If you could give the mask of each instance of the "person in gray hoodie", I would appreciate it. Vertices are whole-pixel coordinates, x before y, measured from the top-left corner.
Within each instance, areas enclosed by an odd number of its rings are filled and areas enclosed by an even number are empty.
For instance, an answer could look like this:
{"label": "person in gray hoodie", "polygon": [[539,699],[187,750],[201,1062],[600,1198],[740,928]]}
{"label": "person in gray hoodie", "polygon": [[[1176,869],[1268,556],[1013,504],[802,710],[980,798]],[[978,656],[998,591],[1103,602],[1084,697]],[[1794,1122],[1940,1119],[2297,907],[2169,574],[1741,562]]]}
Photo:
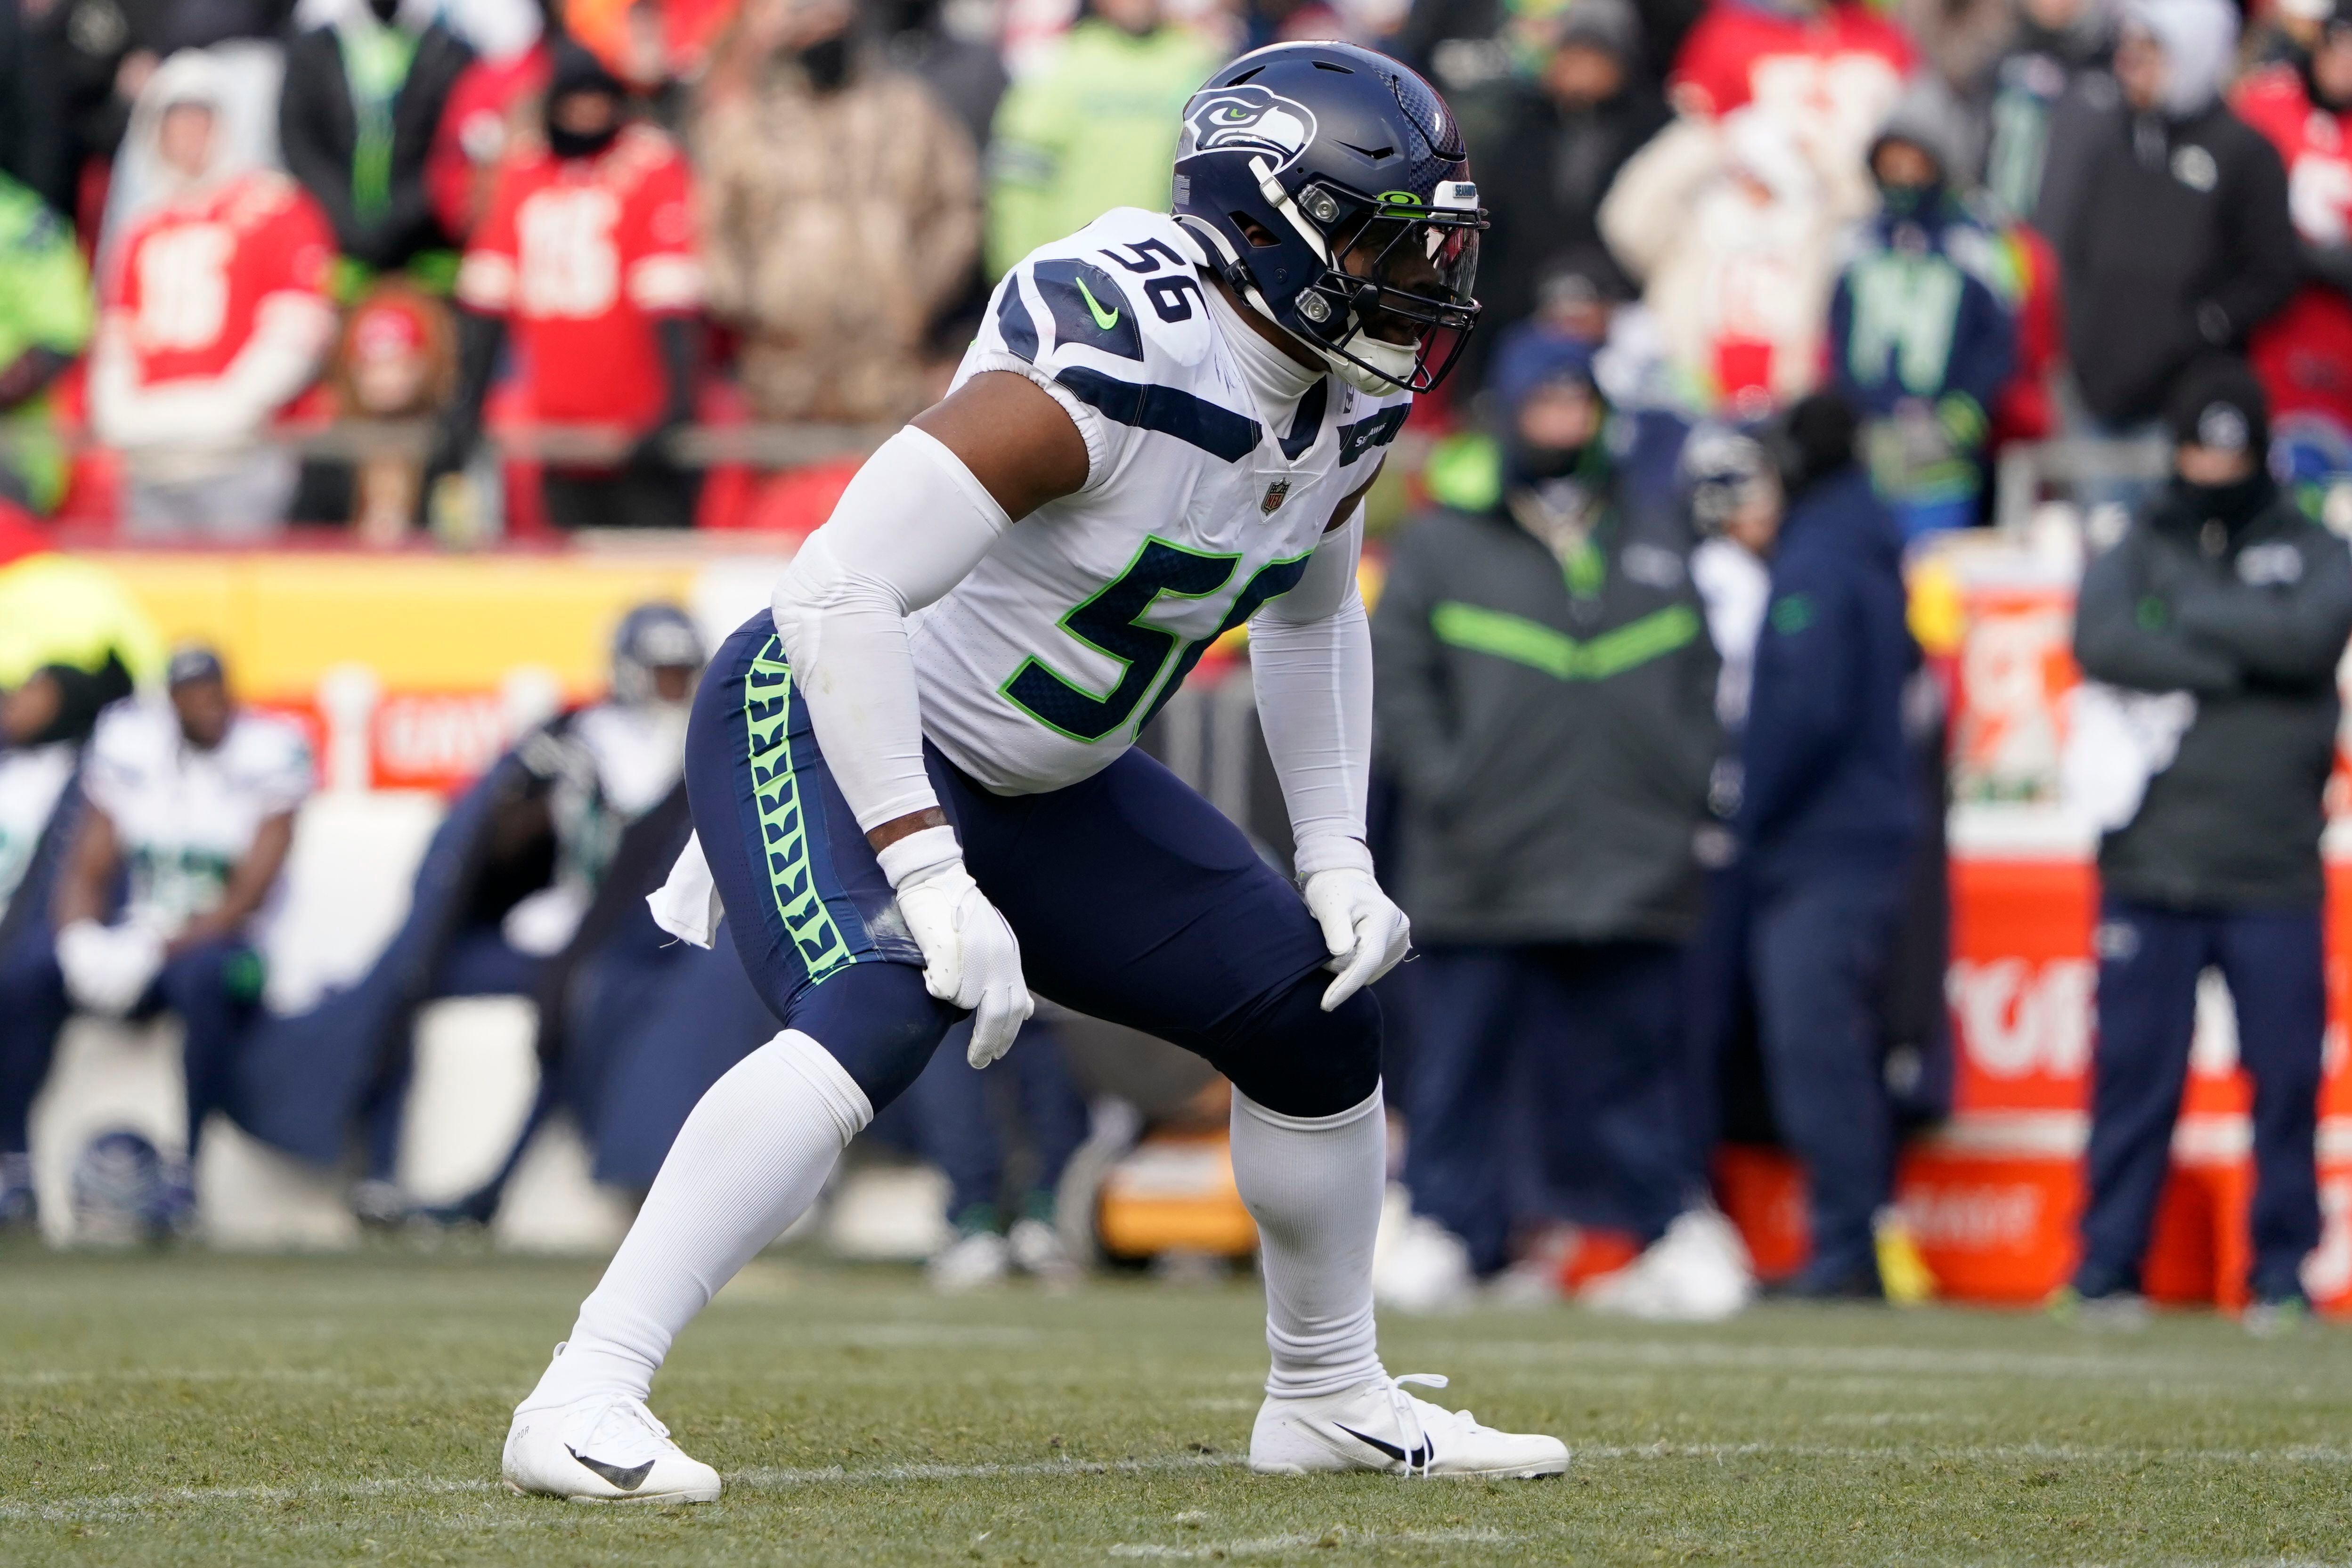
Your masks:
{"label": "person in gray hoodie", "polygon": [[1633,1231],[1650,1249],[1602,1294],[1608,1304],[1654,1318],[1726,1316],[1747,1300],[1744,1263],[1712,1210],[1691,1211],[1679,1131],[1681,946],[1696,921],[1700,876],[1694,848],[1721,737],[1714,705],[1718,663],[1688,573],[1688,533],[1676,523],[1634,517],[1622,503],[1586,347],[1533,327],[1505,341],[1496,356],[1497,464],[1471,484],[1454,465],[1450,506],[1423,518],[1399,544],[1373,623],[1377,753],[1401,788],[1401,894],[1423,949],[1412,975],[1418,1030],[1403,1104],[1411,1139],[1405,1173],[1419,1218],[1379,1281],[1395,1305],[1436,1305],[1507,1263],[1513,1219],[1538,1206],[1509,1194],[1514,1106],[1536,1106],[1544,1126],[1529,1153],[1540,1186],[1593,1206],[1577,1217]]}

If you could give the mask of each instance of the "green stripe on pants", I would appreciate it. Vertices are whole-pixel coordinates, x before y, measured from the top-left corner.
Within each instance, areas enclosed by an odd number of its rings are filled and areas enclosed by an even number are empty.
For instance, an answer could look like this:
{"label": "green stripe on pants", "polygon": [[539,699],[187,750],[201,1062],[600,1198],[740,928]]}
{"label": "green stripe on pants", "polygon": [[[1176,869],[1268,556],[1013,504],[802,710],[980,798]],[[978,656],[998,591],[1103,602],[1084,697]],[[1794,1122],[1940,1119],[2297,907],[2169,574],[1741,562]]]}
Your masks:
{"label": "green stripe on pants", "polygon": [[772,637],[754,658],[745,674],[744,706],[751,770],[772,894],[779,915],[813,983],[851,965],[852,956],[814,883],[807,851],[805,826],[792,757],[790,722],[793,689],[789,664],[782,658],[778,641]]}

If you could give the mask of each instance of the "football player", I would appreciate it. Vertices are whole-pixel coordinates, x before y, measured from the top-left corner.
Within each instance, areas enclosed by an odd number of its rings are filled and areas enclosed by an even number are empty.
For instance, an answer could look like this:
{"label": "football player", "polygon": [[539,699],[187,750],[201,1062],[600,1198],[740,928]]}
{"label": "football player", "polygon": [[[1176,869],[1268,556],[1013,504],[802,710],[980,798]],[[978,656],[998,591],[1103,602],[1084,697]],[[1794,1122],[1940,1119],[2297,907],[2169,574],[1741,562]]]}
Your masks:
{"label": "football player", "polygon": [[[1370,1271],[1385,1168],[1379,1009],[1362,989],[1406,952],[1407,921],[1377,884],[1364,841],[1372,666],[1355,575],[1361,501],[1416,392],[1438,384],[1469,328],[1480,209],[1452,115],[1418,76],[1368,50],[1318,42],[1262,48],[1221,70],[1185,107],[1169,215],[1123,208],[1031,255],[1003,278],[948,397],[878,449],[777,585],[772,606],[722,645],[700,685],[688,737],[687,782],[698,832],[655,905],[668,928],[707,941],[721,903],[746,968],[785,1029],[715,1085],[688,1120],[627,1238],[509,1431],[503,1471],[515,1490],[578,1499],[713,1500],[720,1478],[672,1443],[643,1401],[672,1339],[730,1277],[809,1206],[848,1141],[912,1081],[948,1027],[969,1010],[975,1066],[1003,1054],[1031,1010],[1031,991],[1193,1049],[1232,1080],[1234,1177],[1260,1231],[1273,1366],[1249,1450],[1257,1471],[1524,1477],[1561,1472],[1569,1453],[1554,1437],[1501,1433],[1412,1395],[1377,1356]],[[1260,711],[1294,831],[1297,891],[1266,868],[1242,831],[1132,743],[1212,642],[1247,622]]]}
{"label": "football player", "polygon": [[[220,656],[201,644],[175,651],[164,671],[168,701],[117,702],[100,716],[84,758],[81,783],[86,801],[54,892],[54,982],[77,1008],[93,1014],[142,1020],[167,1009],[182,1019],[186,1115],[184,1150],[168,1162],[160,1222],[168,1230],[188,1230],[196,1218],[193,1172],[205,1123],[226,1101],[236,1052],[261,1004],[264,953],[283,903],[283,876],[297,812],[313,787],[313,765],[307,739],[291,720],[246,708],[233,700]],[[112,889],[127,883],[127,895],[117,912]]]}

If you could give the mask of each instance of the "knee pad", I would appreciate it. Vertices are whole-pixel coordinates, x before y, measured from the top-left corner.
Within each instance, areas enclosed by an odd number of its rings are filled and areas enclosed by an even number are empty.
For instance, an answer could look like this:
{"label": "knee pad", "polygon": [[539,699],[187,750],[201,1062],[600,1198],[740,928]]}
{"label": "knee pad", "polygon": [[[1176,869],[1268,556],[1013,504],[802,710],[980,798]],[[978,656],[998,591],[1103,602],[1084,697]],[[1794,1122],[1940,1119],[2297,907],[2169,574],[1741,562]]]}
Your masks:
{"label": "knee pad", "polygon": [[1270,1002],[1255,1009],[1211,1052],[1202,1053],[1253,1102],[1281,1115],[1316,1119],[1337,1114],[1364,1103],[1381,1082],[1382,1030],[1380,1006],[1369,991],[1360,990],[1330,1013],[1321,1010],[1320,998],[1330,978],[1318,971],[1301,977]]}
{"label": "knee pad", "polygon": [[897,1098],[919,1077],[942,1036],[961,1014],[929,995],[920,970],[895,962],[859,962],[803,988],[792,1000],[783,1024],[815,1040],[851,1077],[877,1113]]}

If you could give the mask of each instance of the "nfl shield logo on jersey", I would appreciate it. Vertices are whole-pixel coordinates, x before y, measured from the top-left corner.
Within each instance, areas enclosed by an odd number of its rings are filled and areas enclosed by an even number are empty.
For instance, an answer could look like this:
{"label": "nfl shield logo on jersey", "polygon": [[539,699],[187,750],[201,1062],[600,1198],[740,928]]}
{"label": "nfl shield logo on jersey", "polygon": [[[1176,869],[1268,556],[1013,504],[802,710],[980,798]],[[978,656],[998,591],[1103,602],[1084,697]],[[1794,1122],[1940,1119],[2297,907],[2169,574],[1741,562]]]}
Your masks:
{"label": "nfl shield logo on jersey", "polygon": [[1291,482],[1286,479],[1275,481],[1268,488],[1261,504],[1262,515],[1270,516],[1282,506],[1291,487]]}

